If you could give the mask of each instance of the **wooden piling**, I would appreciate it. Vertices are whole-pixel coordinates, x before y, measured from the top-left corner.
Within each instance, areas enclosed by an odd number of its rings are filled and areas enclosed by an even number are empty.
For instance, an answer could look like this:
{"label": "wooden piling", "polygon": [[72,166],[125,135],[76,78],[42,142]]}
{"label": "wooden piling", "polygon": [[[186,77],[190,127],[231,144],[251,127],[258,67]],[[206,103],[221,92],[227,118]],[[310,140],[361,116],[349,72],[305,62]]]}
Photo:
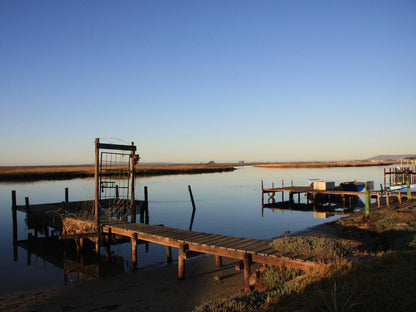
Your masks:
{"label": "wooden piling", "polygon": [[244,272],[245,288],[246,291],[251,291],[250,285],[249,284],[249,280],[251,273],[251,254],[245,253],[243,257]]}
{"label": "wooden piling", "polygon": [[17,243],[18,239],[17,230],[17,210],[16,205],[17,207],[16,200],[16,191],[14,190],[13,189],[11,193],[12,197],[12,212],[13,232],[13,244],[14,258],[13,256],[14,261],[17,261],[18,259]]}
{"label": "wooden piling", "polygon": [[172,261],[172,251],[171,246],[166,246],[167,264],[168,263],[172,263],[173,259]]}
{"label": "wooden piling", "polygon": [[30,210],[29,197],[25,197],[25,201],[26,213],[29,214],[30,212]]}
{"label": "wooden piling", "polygon": [[65,188],[65,203],[68,203],[69,201],[69,189],[67,188]]}
{"label": "wooden piling", "polygon": [[137,233],[133,233],[131,237],[131,251],[132,267],[132,271],[135,271],[137,268]]}
{"label": "wooden piling", "polygon": [[189,184],[188,187],[189,192],[192,205],[193,208],[192,213],[191,219],[190,222],[189,231],[192,231],[192,228],[195,215],[196,207],[195,209],[195,204],[192,192],[191,186]]}
{"label": "wooden piling", "polygon": [[99,217],[99,138],[96,138],[95,141],[95,203],[94,207],[95,217],[95,222],[98,229],[100,222]]}
{"label": "wooden piling", "polygon": [[144,188],[144,196],[145,212],[145,224],[149,224],[149,217],[148,200],[148,189],[146,185]]}
{"label": "wooden piling", "polygon": [[365,214],[367,217],[370,213],[370,193],[368,189],[368,187],[365,195]]}
{"label": "wooden piling", "polygon": [[[131,188],[130,197],[130,203],[131,221],[132,223],[136,223],[136,214],[135,195],[135,165],[133,161],[133,158],[135,153],[132,149],[131,153],[130,168],[130,190]],[[134,142],[131,142],[130,145],[134,147]]]}
{"label": "wooden piling", "polygon": [[185,277],[185,267],[186,249],[186,244],[181,243],[179,246],[178,265],[178,278],[179,280],[183,280]]}
{"label": "wooden piling", "polygon": [[222,257],[217,255],[215,257],[216,267],[222,267],[223,265],[222,261]]}

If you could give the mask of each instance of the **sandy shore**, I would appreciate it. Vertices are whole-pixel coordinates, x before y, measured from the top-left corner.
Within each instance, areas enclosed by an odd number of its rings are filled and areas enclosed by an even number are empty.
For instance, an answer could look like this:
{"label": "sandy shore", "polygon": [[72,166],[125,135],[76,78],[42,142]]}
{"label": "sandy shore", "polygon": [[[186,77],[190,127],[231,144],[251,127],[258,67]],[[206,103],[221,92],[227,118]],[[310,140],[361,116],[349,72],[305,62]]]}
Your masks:
{"label": "sandy shore", "polygon": [[[207,300],[218,298],[236,293],[244,288],[243,272],[235,270],[236,260],[223,258],[224,267],[218,269],[215,265],[215,257],[207,255],[186,260],[186,280],[177,280],[177,262],[159,267],[139,270],[139,271],[70,286],[63,286],[55,288],[15,294],[0,295],[0,311],[6,311],[190,311],[195,306]],[[252,266],[254,271],[257,266]]]}

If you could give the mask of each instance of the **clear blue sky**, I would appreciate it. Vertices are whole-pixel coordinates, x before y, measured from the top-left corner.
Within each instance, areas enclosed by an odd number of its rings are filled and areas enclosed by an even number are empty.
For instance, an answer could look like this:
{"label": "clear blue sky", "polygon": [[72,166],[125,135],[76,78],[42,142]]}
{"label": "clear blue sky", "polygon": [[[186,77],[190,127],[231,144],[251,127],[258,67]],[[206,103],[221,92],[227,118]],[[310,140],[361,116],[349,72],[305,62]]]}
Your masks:
{"label": "clear blue sky", "polygon": [[65,164],[92,163],[94,158],[94,138],[99,137],[111,143],[135,142],[144,162],[268,161],[361,159],[381,154],[416,153],[416,1],[158,1],[48,1],[0,0],[0,165]]}

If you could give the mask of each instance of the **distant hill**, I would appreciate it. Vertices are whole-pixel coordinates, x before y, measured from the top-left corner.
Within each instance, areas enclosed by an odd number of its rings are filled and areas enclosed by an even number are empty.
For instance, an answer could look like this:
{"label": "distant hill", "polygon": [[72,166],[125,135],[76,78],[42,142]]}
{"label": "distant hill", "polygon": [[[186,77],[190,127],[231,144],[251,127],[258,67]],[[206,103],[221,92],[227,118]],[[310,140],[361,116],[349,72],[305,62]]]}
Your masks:
{"label": "distant hill", "polygon": [[416,154],[403,154],[399,155],[380,155],[370,158],[369,158],[366,160],[373,161],[380,161],[384,160],[389,161],[387,160],[399,161],[402,159],[416,159]]}

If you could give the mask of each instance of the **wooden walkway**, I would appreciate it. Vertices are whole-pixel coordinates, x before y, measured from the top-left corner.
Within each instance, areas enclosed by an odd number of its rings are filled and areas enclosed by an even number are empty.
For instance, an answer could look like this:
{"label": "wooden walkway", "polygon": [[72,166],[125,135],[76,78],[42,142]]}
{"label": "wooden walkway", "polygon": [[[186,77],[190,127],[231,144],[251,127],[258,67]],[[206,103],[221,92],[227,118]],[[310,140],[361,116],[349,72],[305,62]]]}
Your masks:
{"label": "wooden walkway", "polygon": [[[191,231],[156,225],[152,225],[135,223],[130,223],[118,220],[110,219],[105,220],[101,219],[100,224],[100,232],[103,234],[119,235],[130,238],[132,250],[132,264],[137,263],[137,244],[142,241],[154,243],[166,246],[167,255],[168,261],[171,260],[171,247],[179,248],[178,265],[178,279],[185,279],[185,261],[190,253],[202,253],[215,255],[217,266],[222,266],[222,257],[237,259],[243,261],[245,286],[249,290],[250,267],[252,263],[257,263],[273,265],[277,266],[282,265],[286,267],[300,269],[307,272],[322,264],[313,261],[312,257],[300,257],[302,256],[291,257],[279,255],[279,252],[270,246],[271,240],[245,238]],[[97,230],[94,221],[83,220],[79,220],[71,218],[66,218],[64,222],[69,222],[71,229],[76,229],[78,223],[83,230],[78,232],[80,236],[86,238],[89,227],[91,235]],[[73,238],[76,234],[67,236]]]}

